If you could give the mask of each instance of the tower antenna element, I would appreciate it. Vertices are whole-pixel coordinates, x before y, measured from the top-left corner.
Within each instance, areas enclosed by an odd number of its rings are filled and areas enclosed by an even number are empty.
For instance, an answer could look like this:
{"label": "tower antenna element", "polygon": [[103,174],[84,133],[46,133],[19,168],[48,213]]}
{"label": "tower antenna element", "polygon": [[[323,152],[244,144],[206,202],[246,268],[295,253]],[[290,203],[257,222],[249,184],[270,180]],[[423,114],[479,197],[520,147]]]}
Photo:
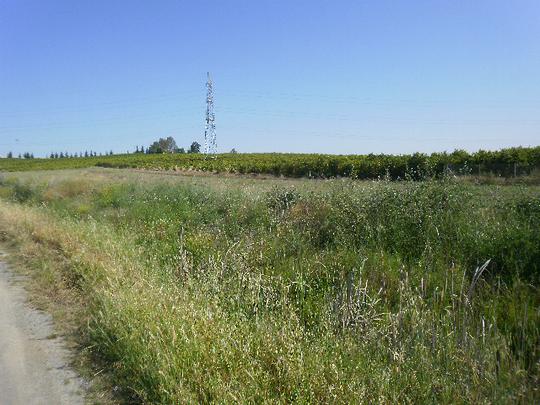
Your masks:
{"label": "tower antenna element", "polygon": [[207,72],[207,79],[206,86],[207,90],[206,103],[205,138],[204,154],[208,155],[212,155],[217,153],[217,146],[216,135],[215,122],[214,103],[214,99],[213,82],[210,76],[210,72]]}

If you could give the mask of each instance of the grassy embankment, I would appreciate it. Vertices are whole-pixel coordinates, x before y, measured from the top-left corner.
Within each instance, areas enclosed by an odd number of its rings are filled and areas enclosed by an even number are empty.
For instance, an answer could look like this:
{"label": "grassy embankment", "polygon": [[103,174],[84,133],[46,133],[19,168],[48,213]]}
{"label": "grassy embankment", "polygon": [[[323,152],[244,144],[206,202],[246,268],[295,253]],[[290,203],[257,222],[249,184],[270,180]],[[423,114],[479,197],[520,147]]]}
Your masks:
{"label": "grassy embankment", "polygon": [[14,174],[4,176],[0,190],[0,230],[6,239],[18,244],[25,260],[51,285],[76,290],[82,299],[80,325],[84,343],[109,364],[117,384],[135,391],[142,400],[153,403],[294,401],[301,402],[532,402],[539,399],[540,279],[540,188],[519,186],[481,186],[445,181],[416,182],[290,181],[175,177],[93,169],[85,171]]}

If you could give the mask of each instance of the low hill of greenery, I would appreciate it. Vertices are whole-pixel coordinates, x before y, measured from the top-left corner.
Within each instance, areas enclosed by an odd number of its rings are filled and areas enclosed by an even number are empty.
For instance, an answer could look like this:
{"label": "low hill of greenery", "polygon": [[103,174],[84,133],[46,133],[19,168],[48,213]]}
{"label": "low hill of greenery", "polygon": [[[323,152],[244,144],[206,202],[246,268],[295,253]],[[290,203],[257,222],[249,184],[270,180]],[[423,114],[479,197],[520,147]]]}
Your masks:
{"label": "low hill of greenery", "polygon": [[497,151],[479,151],[475,153],[469,153],[465,151],[455,151],[451,153],[444,153],[401,155],[339,155],[271,153],[263,154],[221,154],[210,156],[196,153],[132,154],[80,158],[46,159],[0,159],[0,170],[9,171],[42,170],[91,167],[96,166],[118,168],[132,168],[162,170],[197,170],[215,172],[265,174],[290,177],[312,177],[319,178],[348,177],[362,179],[388,178],[393,179],[419,179],[438,176],[446,172],[457,174],[489,174],[508,177],[529,174],[540,167],[540,146],[527,148],[510,148]]}

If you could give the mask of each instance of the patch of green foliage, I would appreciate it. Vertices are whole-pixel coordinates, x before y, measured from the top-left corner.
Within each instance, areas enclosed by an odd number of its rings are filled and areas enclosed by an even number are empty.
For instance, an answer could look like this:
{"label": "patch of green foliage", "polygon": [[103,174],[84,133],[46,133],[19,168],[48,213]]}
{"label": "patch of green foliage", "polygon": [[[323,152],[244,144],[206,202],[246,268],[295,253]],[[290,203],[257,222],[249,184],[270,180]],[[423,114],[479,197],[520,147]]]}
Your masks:
{"label": "patch of green foliage", "polygon": [[119,384],[132,387],[144,401],[155,403],[202,402],[423,402],[534,402],[539,400],[540,358],[540,189],[517,185],[502,187],[465,184],[445,178],[426,182],[360,182],[337,180],[317,185],[305,180],[294,186],[229,183],[219,184],[203,179],[187,184],[135,182],[97,183],[67,197],[50,191],[63,183],[37,183],[5,180],[3,196],[19,203],[41,206],[52,216],[92,234],[87,243],[110,235],[120,241],[127,263],[145,280],[144,287],[135,288],[129,279],[122,280],[112,294],[92,291],[96,271],[92,263],[76,263],[94,297],[89,337],[94,348],[114,366]]}
{"label": "patch of green foliage", "polygon": [[449,172],[456,174],[486,174],[506,177],[529,174],[540,167],[540,147],[520,148],[503,149],[499,151],[480,151],[471,154],[465,151],[455,151],[451,153],[434,153],[430,155],[418,153],[410,155],[333,155],[311,154],[241,154],[235,153],[206,156],[198,153],[134,154],[81,158],[47,159],[0,159],[0,170],[9,171],[42,170],[91,167],[96,166],[118,168],[132,168],[162,170],[198,170],[222,173],[259,174],[292,177],[308,177],[323,178],[346,177],[358,179],[411,179],[416,180],[443,176]]}

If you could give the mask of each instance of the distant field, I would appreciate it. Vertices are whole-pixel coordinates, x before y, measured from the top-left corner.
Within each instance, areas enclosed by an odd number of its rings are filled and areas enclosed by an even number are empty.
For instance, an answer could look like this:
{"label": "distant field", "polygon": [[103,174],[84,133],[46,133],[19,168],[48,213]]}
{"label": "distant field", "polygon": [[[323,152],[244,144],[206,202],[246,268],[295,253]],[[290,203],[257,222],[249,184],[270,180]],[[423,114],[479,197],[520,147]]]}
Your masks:
{"label": "distant field", "polygon": [[[540,375],[540,187],[512,183],[505,187],[474,184],[450,177],[419,182],[283,179],[260,179],[238,176],[175,175],[119,169],[90,168],[69,170],[8,173],[0,175],[0,238],[11,243],[53,301],[71,291],[78,298],[63,311],[74,313],[82,345],[102,362],[99,371],[111,376],[111,381],[145,403],[493,403],[538,403]],[[141,162],[196,159],[200,156],[139,156]]]}
{"label": "distant field", "polygon": [[335,155],[301,154],[219,154],[211,157],[200,154],[132,154],[82,158],[44,159],[0,159],[0,170],[9,171],[42,170],[81,168],[96,166],[116,168],[132,168],[162,170],[195,170],[221,173],[262,174],[291,177],[311,177],[320,178],[347,177],[361,179],[387,178],[392,179],[419,179],[438,176],[446,172],[458,174],[490,175],[507,177],[527,175],[540,168],[540,147],[532,148],[513,148],[492,152],[480,151],[472,154],[462,151],[458,151],[448,154],[444,153],[403,155]]}

